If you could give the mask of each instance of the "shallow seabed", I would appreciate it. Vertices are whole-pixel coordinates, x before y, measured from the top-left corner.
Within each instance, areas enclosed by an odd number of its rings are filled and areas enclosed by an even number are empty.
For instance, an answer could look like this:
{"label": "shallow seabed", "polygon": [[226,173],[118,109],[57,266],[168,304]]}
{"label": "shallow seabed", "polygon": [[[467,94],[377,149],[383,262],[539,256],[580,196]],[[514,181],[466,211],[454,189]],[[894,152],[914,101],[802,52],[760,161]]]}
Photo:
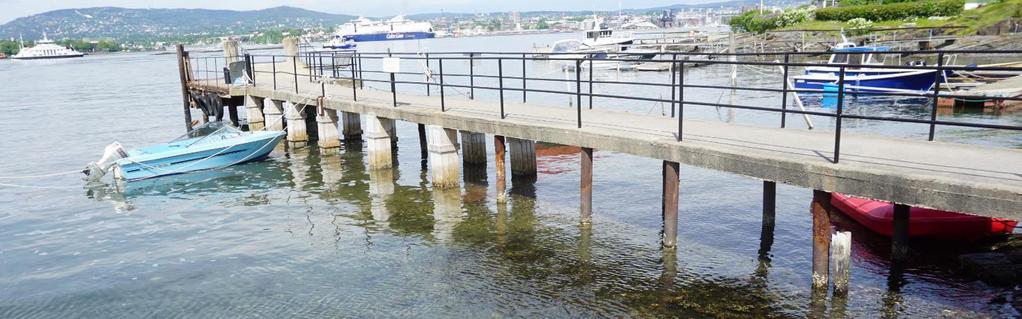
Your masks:
{"label": "shallow seabed", "polygon": [[[95,318],[181,317],[185,318],[322,317],[997,317],[1018,315],[1007,305],[1012,289],[990,287],[952,271],[957,249],[918,245],[905,272],[889,273],[888,242],[833,215],[839,229],[851,229],[854,238],[850,293],[846,298],[814,297],[810,290],[810,190],[779,185],[777,223],[770,247],[761,246],[761,181],[687,166],[682,166],[678,249],[673,252],[660,250],[660,161],[597,150],[595,154],[593,227],[578,227],[579,154],[574,149],[541,146],[538,179],[512,182],[508,203],[496,203],[492,143],[487,167],[466,168],[461,189],[434,192],[420,157],[415,124],[398,123],[397,166],[393,170],[366,171],[363,146],[355,142],[336,150],[277,148],[268,160],[220,170],[144,181],[119,191],[114,186],[84,189],[75,175],[0,182],[0,318]],[[106,143],[141,145],[173,139],[184,130],[174,57],[124,54],[42,63],[0,61],[0,125],[11,132],[0,144],[0,177],[75,170],[99,156]],[[510,37],[436,40],[467,46],[502,46]],[[555,37],[546,35],[520,41],[520,47]],[[994,136],[1014,144],[1018,136]],[[738,114],[756,120],[755,112]]]}

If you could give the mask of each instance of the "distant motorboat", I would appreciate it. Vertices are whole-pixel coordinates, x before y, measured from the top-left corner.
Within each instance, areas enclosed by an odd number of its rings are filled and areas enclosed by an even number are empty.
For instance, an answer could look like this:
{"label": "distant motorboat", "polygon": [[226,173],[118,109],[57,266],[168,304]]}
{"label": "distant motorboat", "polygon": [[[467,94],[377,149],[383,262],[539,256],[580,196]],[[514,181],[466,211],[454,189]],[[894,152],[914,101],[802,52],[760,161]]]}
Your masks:
{"label": "distant motorboat", "polygon": [[804,75],[793,76],[795,88],[801,90],[837,93],[840,77],[841,67],[845,67],[844,78],[844,89],[845,93],[872,92],[924,93],[931,90],[936,82],[936,70],[909,69],[885,66],[884,59],[885,55],[877,53],[889,51],[888,47],[879,46],[871,47],[859,47],[847,41],[834,47],[833,52],[826,66],[813,66],[805,68]]}
{"label": "distant motorboat", "polygon": [[112,170],[116,180],[132,181],[183,173],[220,168],[263,159],[270,153],[286,134],[282,131],[267,131],[245,132],[222,122],[210,122],[200,126],[171,142],[125,151],[120,144],[115,142],[107,147],[101,160],[89,164],[84,171],[86,181],[98,183],[106,173]]}
{"label": "distant motorboat", "polygon": [[357,45],[355,42],[354,37],[350,35],[334,35],[334,37],[327,43],[322,46],[326,49],[339,50],[352,50],[356,49]]}
{"label": "distant motorboat", "polygon": [[57,45],[53,41],[48,39],[45,32],[42,40],[37,41],[35,46],[26,48],[21,48],[18,53],[10,57],[13,59],[25,60],[34,59],[47,59],[70,58],[83,57],[84,53],[79,52],[72,49]]}

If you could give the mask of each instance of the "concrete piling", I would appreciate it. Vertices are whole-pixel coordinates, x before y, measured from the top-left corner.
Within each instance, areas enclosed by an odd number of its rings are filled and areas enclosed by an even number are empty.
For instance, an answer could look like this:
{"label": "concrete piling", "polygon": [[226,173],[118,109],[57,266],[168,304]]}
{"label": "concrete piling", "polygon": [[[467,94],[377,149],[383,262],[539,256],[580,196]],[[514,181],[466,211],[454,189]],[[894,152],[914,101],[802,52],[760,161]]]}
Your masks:
{"label": "concrete piling", "polygon": [[284,127],[283,110],[283,103],[285,102],[279,100],[265,99],[263,105],[263,112],[266,129],[270,131],[282,131]]}
{"label": "concrete piling", "polygon": [[830,206],[830,193],[824,191],[814,190],[811,206],[812,222],[812,239],[813,243],[812,250],[812,285],[814,290],[821,289],[825,291],[827,289],[829,281],[829,254],[831,235],[831,225],[828,211]]}
{"label": "concrete piling", "polygon": [[340,146],[340,139],[338,129],[338,122],[337,111],[332,109],[328,109],[321,107],[317,107],[317,116],[316,116],[318,139],[317,143],[320,148],[327,149],[336,148]]}
{"label": "concrete piling", "polygon": [[463,161],[467,165],[486,165],[487,160],[486,149],[485,134],[466,131],[461,131],[461,141]]}
{"label": "concrete piling", "polygon": [[393,165],[393,156],[391,144],[391,129],[394,125],[394,120],[379,117],[374,113],[368,113],[366,116],[366,129],[364,136],[367,144],[368,156],[368,163],[367,165],[370,170],[383,169],[390,169]]}
{"label": "concrete piling", "polygon": [[677,238],[679,182],[679,176],[680,164],[676,162],[663,161],[662,167],[663,187],[663,201],[662,208],[663,228],[662,243],[665,248],[676,248]]}
{"label": "concrete piling", "polygon": [[496,199],[498,203],[506,202],[506,179],[505,156],[505,137],[496,135],[494,137],[496,181]]}
{"label": "concrete piling", "polygon": [[592,208],[592,182],[593,160],[593,148],[581,148],[580,159],[581,163],[580,178],[580,223],[583,225],[587,225],[591,224]]}
{"label": "concrete piling", "polygon": [[513,176],[531,178],[535,178],[537,174],[536,156],[535,149],[535,142],[530,140],[525,140],[514,138],[506,138],[510,148],[511,171]]}
{"label": "concrete piling", "polygon": [[250,131],[258,131],[263,129],[265,121],[263,112],[264,104],[264,99],[251,96],[252,95],[245,95],[246,117]]}
{"label": "concrete piling", "polygon": [[287,141],[293,146],[302,146],[309,141],[306,124],[306,118],[303,105],[294,104],[289,102],[284,103],[285,116],[287,123]]}
{"label": "concrete piling", "polygon": [[835,295],[842,295],[847,294],[848,290],[849,273],[850,265],[851,243],[851,233],[847,231],[833,233],[832,237],[830,251],[831,257],[834,292]]}
{"label": "concrete piling", "polygon": [[361,138],[363,131],[362,132],[360,113],[345,112],[341,112],[342,131],[343,139],[346,141],[350,141],[362,139]]}
{"label": "concrete piling", "polygon": [[459,167],[456,143],[457,139],[457,131],[452,129],[447,129],[441,126],[433,125],[426,125],[426,130],[428,143],[429,157],[428,161],[432,172],[432,184],[434,189],[446,189],[457,188],[459,185]]}

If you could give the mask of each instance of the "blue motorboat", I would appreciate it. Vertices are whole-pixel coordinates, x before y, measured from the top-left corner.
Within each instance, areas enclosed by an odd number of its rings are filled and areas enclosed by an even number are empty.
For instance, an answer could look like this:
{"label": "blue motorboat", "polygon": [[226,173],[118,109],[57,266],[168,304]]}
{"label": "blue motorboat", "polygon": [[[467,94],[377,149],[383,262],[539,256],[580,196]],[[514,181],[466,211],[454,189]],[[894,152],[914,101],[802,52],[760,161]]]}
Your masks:
{"label": "blue motorboat", "polygon": [[211,122],[200,126],[173,141],[126,151],[116,142],[106,147],[103,158],[97,162],[90,163],[84,171],[86,181],[97,182],[109,171],[113,170],[115,179],[131,181],[169,175],[221,168],[233,165],[265,159],[286,134],[282,131],[266,131],[246,132],[222,122]]}
{"label": "blue motorboat", "polygon": [[327,43],[322,46],[326,49],[341,50],[355,50],[357,47],[353,36],[349,35],[334,35],[333,39]]}
{"label": "blue motorboat", "polygon": [[844,92],[849,93],[857,93],[861,92],[876,93],[894,92],[901,93],[924,93],[932,89],[937,80],[937,70],[909,69],[885,66],[885,55],[881,53],[891,50],[886,46],[858,47],[851,43],[846,42],[838,45],[832,49],[833,53],[826,66],[817,66],[807,67],[803,75],[793,76],[795,89],[820,92],[828,91],[829,87],[838,85],[841,67],[845,67],[844,84]]}

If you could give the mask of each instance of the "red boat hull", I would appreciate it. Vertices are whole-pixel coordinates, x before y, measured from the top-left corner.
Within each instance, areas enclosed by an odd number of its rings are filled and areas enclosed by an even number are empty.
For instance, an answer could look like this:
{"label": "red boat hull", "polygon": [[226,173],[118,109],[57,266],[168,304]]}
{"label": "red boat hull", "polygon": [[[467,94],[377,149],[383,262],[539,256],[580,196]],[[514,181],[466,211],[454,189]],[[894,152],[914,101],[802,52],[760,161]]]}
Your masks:
{"label": "red boat hull", "polygon": [[[1004,219],[977,216],[960,213],[923,208],[911,207],[909,215],[909,237],[913,238],[918,237],[946,239],[955,239],[974,240],[992,236],[1011,233],[1016,225],[1016,221]],[[860,224],[873,231],[888,237],[892,236],[893,224],[893,204],[885,202],[849,196],[833,192],[830,203],[837,209]]]}

